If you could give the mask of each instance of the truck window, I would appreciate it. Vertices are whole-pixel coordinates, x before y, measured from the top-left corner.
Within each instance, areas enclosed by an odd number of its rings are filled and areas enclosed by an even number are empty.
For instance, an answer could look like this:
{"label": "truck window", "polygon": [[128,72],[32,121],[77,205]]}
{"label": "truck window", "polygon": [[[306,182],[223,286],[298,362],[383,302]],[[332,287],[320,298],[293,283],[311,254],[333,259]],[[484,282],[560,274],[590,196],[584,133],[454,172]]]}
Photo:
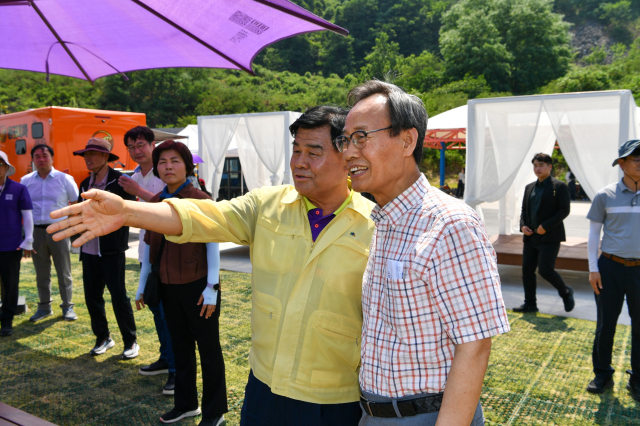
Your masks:
{"label": "truck window", "polygon": [[43,123],[41,122],[33,122],[31,128],[32,138],[37,139],[44,137],[43,127]]}
{"label": "truck window", "polygon": [[22,155],[26,154],[27,149],[26,148],[26,140],[24,139],[20,139],[15,142],[16,155]]}

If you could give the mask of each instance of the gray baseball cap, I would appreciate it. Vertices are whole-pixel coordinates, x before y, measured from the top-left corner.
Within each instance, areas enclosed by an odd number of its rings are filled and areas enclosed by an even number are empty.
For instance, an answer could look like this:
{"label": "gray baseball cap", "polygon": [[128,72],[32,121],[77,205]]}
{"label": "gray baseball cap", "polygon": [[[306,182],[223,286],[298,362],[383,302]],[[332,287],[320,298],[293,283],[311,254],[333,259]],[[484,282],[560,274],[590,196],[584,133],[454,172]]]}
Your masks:
{"label": "gray baseball cap", "polygon": [[632,154],[633,151],[640,147],[640,142],[639,138],[634,140],[629,140],[624,143],[619,149],[619,156],[613,162],[612,166],[616,166],[618,164],[618,160],[626,157]]}

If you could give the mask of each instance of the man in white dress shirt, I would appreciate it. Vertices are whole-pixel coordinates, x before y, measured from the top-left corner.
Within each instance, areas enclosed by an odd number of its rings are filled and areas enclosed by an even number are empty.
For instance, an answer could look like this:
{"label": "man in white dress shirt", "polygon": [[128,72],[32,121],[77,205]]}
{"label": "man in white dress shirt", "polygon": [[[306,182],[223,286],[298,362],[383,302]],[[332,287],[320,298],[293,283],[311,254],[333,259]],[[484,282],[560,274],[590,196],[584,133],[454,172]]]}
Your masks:
{"label": "man in white dress shirt", "polygon": [[53,211],[77,202],[78,196],[78,187],[72,176],[57,170],[53,167],[54,151],[52,147],[45,144],[38,144],[31,149],[31,158],[37,170],[22,177],[21,182],[28,190],[32,201],[34,225],[33,262],[36,273],[36,277],[39,299],[38,309],[29,321],[36,322],[52,315],[51,264],[52,258],[57,273],[63,318],[68,321],[76,320],[77,316],[73,309],[72,295],[73,291],[73,283],[71,275],[70,252],[70,239],[66,238],[60,241],[54,241],[51,235],[46,232],[46,227],[53,223],[63,219],[51,219],[49,214]]}
{"label": "man in white dress shirt", "polygon": [[[147,202],[158,193],[162,191],[165,185],[153,172],[152,152],[155,146],[153,130],[144,126],[138,126],[131,129],[125,134],[124,141],[131,157],[139,165],[131,177],[123,176],[119,178],[119,183],[127,193],[137,196],[140,202]],[[146,376],[151,375],[168,374],[168,378],[162,392],[166,395],[173,395],[175,386],[175,364],[172,345],[162,305],[155,307],[148,306],[154,316],[154,321],[160,344],[160,356],[158,360],[139,369],[139,373]],[[138,256],[139,261],[142,262],[145,230],[140,229],[139,237]],[[136,309],[141,310],[140,303],[136,300]]]}

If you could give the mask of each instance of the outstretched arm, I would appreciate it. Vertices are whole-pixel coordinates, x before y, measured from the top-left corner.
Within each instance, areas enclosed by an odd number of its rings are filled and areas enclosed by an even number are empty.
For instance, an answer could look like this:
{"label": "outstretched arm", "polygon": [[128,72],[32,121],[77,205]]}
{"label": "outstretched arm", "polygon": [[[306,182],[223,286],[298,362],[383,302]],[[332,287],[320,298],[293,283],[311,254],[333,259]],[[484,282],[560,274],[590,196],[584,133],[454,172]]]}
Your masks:
{"label": "outstretched arm", "polygon": [[133,201],[126,201],[114,193],[92,189],[80,195],[87,201],[53,211],[50,215],[52,219],[68,216],[68,218],[50,225],[46,231],[55,234],[52,239],[59,241],[67,237],[81,233],[80,237],[73,243],[73,247],[79,247],[91,239],[111,233],[124,226],[132,226],[168,235],[182,235],[182,224],[178,214],[169,203],[140,203]]}

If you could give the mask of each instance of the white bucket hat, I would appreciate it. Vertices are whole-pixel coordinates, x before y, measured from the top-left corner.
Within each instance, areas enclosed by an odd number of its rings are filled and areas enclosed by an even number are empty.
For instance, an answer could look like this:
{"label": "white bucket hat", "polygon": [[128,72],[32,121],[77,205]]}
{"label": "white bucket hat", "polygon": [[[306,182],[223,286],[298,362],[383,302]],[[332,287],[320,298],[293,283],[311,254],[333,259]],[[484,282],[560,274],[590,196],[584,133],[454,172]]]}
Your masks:
{"label": "white bucket hat", "polygon": [[5,152],[1,151],[0,152],[0,157],[8,166],[8,170],[6,176],[10,176],[14,174],[16,170],[14,166],[9,163],[8,158]]}

